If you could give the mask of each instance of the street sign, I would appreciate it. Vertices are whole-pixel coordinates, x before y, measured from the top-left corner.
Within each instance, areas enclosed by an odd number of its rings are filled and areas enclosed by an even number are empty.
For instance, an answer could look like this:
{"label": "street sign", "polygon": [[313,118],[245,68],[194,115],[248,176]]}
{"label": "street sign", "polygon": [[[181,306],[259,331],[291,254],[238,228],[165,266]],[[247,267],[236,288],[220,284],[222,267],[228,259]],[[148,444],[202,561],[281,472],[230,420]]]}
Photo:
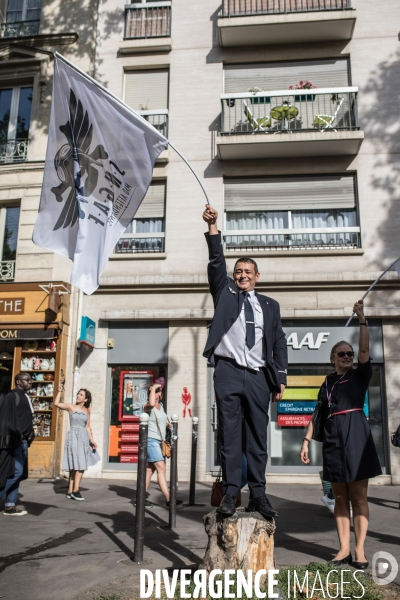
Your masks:
{"label": "street sign", "polygon": [[95,344],[95,340],[96,326],[95,322],[86,316],[82,316],[81,326],[80,343],[87,345],[94,348]]}

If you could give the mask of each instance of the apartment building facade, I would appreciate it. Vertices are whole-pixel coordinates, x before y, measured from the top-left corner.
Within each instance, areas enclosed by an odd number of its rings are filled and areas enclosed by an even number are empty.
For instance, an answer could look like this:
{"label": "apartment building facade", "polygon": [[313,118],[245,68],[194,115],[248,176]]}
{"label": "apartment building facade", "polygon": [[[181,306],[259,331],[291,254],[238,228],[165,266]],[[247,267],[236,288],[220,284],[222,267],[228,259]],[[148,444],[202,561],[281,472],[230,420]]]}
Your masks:
{"label": "apartment building facade", "polygon": [[[321,451],[317,442],[311,446],[311,466],[300,466],[297,453],[321,382],[329,371],[329,349],[339,339],[357,340],[357,327],[344,328],[353,304],[386,266],[398,256],[396,197],[399,148],[395,106],[400,94],[398,33],[393,16],[400,8],[391,0],[378,5],[366,0],[232,0],[189,3],[179,0],[125,4],[115,0],[85,6],[93,27],[76,15],[73,26],[66,12],[58,31],[79,31],[79,40],[59,50],[124,101],[170,139],[198,173],[213,206],[218,210],[229,272],[243,253],[256,259],[261,275],[259,290],[279,300],[289,349],[289,384],[283,403],[271,405],[267,479],[277,481],[316,481],[321,467]],[[192,416],[200,417],[197,478],[207,480],[219,470],[216,411],[211,370],[202,355],[213,310],[206,279],[207,253],[201,216],[206,198],[183,160],[170,147],[157,160],[150,189],[133,222],[117,244],[94,295],[81,298],[71,289],[70,332],[66,367],[69,395],[72,391],[72,377],[93,392],[92,426],[103,461],[90,472],[98,477],[135,478],[137,455],[137,423],[149,380],[162,376],[166,379],[165,401],[168,413],[179,415],[179,478],[189,478]],[[398,376],[396,372],[399,282],[396,273],[390,272],[369,296],[366,303],[372,338],[373,378],[365,404],[383,469],[382,483],[400,482],[400,463],[388,437],[400,421],[396,395]],[[0,164],[12,182],[10,170],[37,169],[35,193],[30,188],[29,223],[17,227],[15,282],[68,281],[70,266],[63,258],[40,252],[28,241],[35,216],[46,136],[45,116],[35,124],[33,148],[24,161]],[[97,326],[94,349],[82,345],[76,369],[75,342],[83,314]],[[48,11],[56,24],[57,6],[48,4]]]}

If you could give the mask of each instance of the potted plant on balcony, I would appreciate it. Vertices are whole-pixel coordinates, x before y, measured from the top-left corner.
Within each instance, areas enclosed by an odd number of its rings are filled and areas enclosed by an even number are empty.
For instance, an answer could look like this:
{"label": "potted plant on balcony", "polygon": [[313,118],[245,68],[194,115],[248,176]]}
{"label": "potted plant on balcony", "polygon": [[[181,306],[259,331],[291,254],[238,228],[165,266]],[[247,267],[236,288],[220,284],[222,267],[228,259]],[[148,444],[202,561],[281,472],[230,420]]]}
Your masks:
{"label": "potted plant on balcony", "polygon": [[[251,104],[261,104],[270,103],[270,99],[271,100],[269,96],[257,96],[253,95],[250,99]],[[252,93],[255,94],[264,90],[258,87],[251,87],[253,88],[248,88],[248,90],[247,91]]]}
{"label": "potted plant on balcony", "polygon": [[[299,83],[289,87],[290,90],[306,90],[315,89],[316,87],[310,81],[304,80],[300,80]],[[315,94],[294,94],[295,98],[300,100],[301,101],[314,101],[315,99]]]}

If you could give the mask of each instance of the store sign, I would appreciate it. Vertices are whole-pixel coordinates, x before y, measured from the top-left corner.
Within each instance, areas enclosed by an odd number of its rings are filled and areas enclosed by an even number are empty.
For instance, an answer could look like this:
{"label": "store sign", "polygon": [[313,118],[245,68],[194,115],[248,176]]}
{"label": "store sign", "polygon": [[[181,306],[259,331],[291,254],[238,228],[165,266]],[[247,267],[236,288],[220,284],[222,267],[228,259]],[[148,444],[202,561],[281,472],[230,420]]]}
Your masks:
{"label": "store sign", "polygon": [[307,427],[313,415],[278,415],[277,422],[278,426],[283,427]]}
{"label": "store sign", "polygon": [[95,322],[86,316],[82,316],[81,326],[80,343],[87,345],[93,348],[95,346],[95,342],[96,326]]}
{"label": "store sign", "polygon": [[298,402],[279,402],[277,407],[278,413],[299,414],[313,414],[314,410],[317,403],[315,402]]}
{"label": "store sign", "polygon": [[304,376],[292,375],[288,375],[287,380],[287,385],[294,387],[320,387],[324,383],[325,379],[325,375],[310,375]]}
{"label": "store sign", "polygon": [[283,400],[317,400],[318,396],[319,388],[286,388],[283,395]]}
{"label": "store sign", "polygon": [[54,339],[57,330],[52,329],[34,329],[30,330],[26,329],[4,329],[0,331],[0,339],[3,340],[14,339],[27,340]]}
{"label": "store sign", "polygon": [[[352,345],[357,355],[358,349],[359,327],[356,318],[349,327],[336,325],[335,321],[314,321],[307,326],[306,322],[293,323],[288,326],[284,321],[283,328],[287,338],[288,350],[289,364],[330,364],[330,352],[333,345],[340,341],[346,341]],[[384,359],[383,348],[382,328],[379,321],[375,320],[369,324],[370,342],[370,353],[375,363],[382,363]]]}
{"label": "store sign", "polygon": [[0,301],[0,315],[20,315],[24,314],[25,310],[25,298],[2,298]]}

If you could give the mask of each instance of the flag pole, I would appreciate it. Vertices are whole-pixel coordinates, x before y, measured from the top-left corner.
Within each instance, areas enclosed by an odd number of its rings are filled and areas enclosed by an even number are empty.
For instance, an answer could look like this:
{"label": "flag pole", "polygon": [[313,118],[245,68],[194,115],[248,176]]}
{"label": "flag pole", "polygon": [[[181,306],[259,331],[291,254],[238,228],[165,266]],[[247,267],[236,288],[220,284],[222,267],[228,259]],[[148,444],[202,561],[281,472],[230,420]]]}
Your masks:
{"label": "flag pole", "polygon": [[[81,75],[87,79],[112,98],[135,116],[140,118],[149,128],[156,129],[142,116],[106,88],[63,56],[57,52],[53,55],[58,58]],[[193,168],[190,164],[171,142],[156,130],[159,135],[168,141],[168,145],[176,152],[187,165],[199,183],[206,198],[208,204],[210,204],[207,194],[203,185]]]}
{"label": "flag pole", "polygon": [[[395,264],[400,261],[400,257],[399,257],[384,270],[381,274],[373,283],[368,289],[364,295],[363,294],[362,300],[364,300],[369,293],[378,282]],[[355,314],[354,311],[348,320],[345,326],[346,328],[349,324]]]}

